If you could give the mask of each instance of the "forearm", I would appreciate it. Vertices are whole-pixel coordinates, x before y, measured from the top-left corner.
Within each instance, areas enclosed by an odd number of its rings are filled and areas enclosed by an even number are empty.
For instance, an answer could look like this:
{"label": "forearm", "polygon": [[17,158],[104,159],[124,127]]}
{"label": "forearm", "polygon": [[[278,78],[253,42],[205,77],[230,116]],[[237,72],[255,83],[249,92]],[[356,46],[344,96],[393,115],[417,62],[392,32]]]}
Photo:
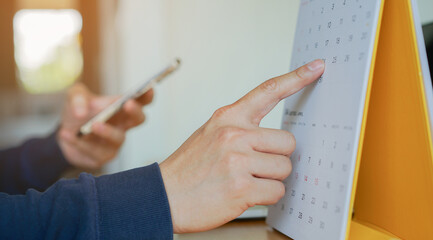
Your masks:
{"label": "forearm", "polygon": [[17,147],[0,151],[0,192],[4,192],[10,194],[23,194],[28,188],[33,188],[39,191],[43,191],[45,190],[59,179],[60,175],[70,166],[65,159],[58,145],[54,134],[44,138],[32,139]]}
{"label": "forearm", "polygon": [[78,180],[61,180],[43,193],[32,190],[27,191],[26,195],[20,195],[12,196],[0,193],[0,211],[2,215],[0,219],[0,239],[139,239],[172,239],[173,233],[169,206],[158,164],[153,165],[116,174],[95,178],[87,174],[82,174]]}

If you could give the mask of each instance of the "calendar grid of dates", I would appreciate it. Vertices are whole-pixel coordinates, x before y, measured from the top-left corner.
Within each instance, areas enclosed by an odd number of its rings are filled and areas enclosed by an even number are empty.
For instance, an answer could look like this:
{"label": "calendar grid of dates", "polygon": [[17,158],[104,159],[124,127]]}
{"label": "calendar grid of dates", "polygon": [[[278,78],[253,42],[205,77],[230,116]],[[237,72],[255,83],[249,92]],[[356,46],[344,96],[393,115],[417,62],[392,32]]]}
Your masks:
{"label": "calendar grid of dates", "polygon": [[270,207],[267,222],[276,229],[295,239],[344,239],[346,227],[359,139],[363,112],[380,6],[380,1],[374,0],[301,0],[292,58],[291,71],[317,58],[323,59],[326,64],[325,73],[317,82],[285,100],[282,128],[293,133],[297,141],[297,148],[291,156],[293,167],[292,174],[284,181],[286,192],[284,197],[276,204]]}

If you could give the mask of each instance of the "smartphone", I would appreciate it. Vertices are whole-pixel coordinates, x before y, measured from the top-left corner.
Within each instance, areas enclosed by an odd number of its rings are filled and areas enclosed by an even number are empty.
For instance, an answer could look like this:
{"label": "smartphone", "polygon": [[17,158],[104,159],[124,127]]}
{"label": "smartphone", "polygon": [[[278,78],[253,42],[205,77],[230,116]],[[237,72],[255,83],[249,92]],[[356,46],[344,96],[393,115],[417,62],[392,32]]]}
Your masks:
{"label": "smartphone", "polygon": [[141,96],[147,92],[164,79],[179,68],[181,61],[178,57],[170,64],[160,72],[153,77],[142,83],[139,86],[132,89],[126,93],[119,99],[113,103],[108,106],[87,122],[83,125],[82,125],[77,133],[78,138],[79,137],[90,134],[92,131],[92,127],[93,123],[98,122],[105,122],[111,118],[115,114],[119,111],[128,100],[137,98]]}

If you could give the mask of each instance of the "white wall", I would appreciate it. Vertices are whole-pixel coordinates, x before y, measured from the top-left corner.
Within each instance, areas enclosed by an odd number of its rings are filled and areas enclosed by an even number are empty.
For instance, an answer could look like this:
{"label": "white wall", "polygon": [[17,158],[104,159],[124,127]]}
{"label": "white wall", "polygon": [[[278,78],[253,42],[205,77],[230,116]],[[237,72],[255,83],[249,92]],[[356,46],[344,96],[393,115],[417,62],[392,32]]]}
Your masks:
{"label": "white wall", "polygon": [[[119,0],[116,32],[118,36],[117,42],[118,52],[118,74],[119,79],[118,92],[124,92],[132,86],[158,71],[160,67],[164,66],[165,62],[164,32],[166,28],[164,21],[165,14],[163,8],[163,1],[149,0]],[[164,121],[167,109],[163,109],[164,95],[167,95],[167,91],[163,85],[158,91],[154,104],[150,107],[146,108],[146,112],[148,117],[145,124],[139,128],[129,133],[127,140],[121,153],[118,160],[108,167],[108,171],[116,171],[144,165],[152,162],[159,161],[167,155],[166,151],[167,145],[167,134],[165,130]]]}
{"label": "white wall", "polygon": [[[158,87],[153,105],[146,109],[148,119],[145,125],[130,133],[121,157],[121,170],[163,160],[180,146],[190,135],[206,121],[217,108],[233,102],[263,81],[288,71],[298,6],[298,0],[224,0],[214,1],[192,0],[119,0],[118,31],[120,37],[121,87],[123,91],[134,82],[152,74],[177,55],[183,59],[182,69]],[[278,128],[281,122],[281,105],[263,121],[263,126]]]}
{"label": "white wall", "polygon": [[[231,103],[264,80],[287,72],[290,62],[291,50],[299,0],[221,0],[215,1],[193,0],[121,0],[119,4],[116,30],[119,37],[120,91],[124,91],[135,82],[153,74],[175,57],[180,57],[184,60],[181,70],[157,88],[154,104],[146,109],[148,118],[145,125],[130,133],[120,157],[121,162],[109,170],[122,170],[163,160],[174,151],[198,128],[206,121],[217,108]],[[433,20],[433,0],[418,0],[421,18],[424,24]],[[281,104],[263,122],[264,127],[279,128],[282,108]]]}
{"label": "white wall", "polygon": [[423,24],[429,23],[433,22],[433,0],[417,0],[418,2],[420,17]]}

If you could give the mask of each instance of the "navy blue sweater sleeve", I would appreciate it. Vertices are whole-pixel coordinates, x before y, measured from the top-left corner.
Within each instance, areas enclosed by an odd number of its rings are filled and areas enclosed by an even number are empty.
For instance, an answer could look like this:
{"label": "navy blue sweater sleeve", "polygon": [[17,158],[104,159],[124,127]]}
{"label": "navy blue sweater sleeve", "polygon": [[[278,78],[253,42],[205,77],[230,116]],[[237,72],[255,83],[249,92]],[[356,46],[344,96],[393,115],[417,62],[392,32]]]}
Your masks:
{"label": "navy blue sweater sleeve", "polygon": [[149,166],[119,173],[95,178],[88,174],[81,174],[79,178],[74,180],[61,180],[42,193],[32,190],[28,190],[25,195],[8,195],[0,192],[0,239],[153,239],[173,239],[173,231],[169,205],[158,163]]}
{"label": "navy blue sweater sleeve", "polygon": [[32,139],[17,147],[0,151],[0,192],[11,194],[23,194],[28,188],[33,188],[39,191],[44,191],[58,180],[61,174],[70,166],[65,159],[56,141],[55,134],[52,134],[46,138]]}

